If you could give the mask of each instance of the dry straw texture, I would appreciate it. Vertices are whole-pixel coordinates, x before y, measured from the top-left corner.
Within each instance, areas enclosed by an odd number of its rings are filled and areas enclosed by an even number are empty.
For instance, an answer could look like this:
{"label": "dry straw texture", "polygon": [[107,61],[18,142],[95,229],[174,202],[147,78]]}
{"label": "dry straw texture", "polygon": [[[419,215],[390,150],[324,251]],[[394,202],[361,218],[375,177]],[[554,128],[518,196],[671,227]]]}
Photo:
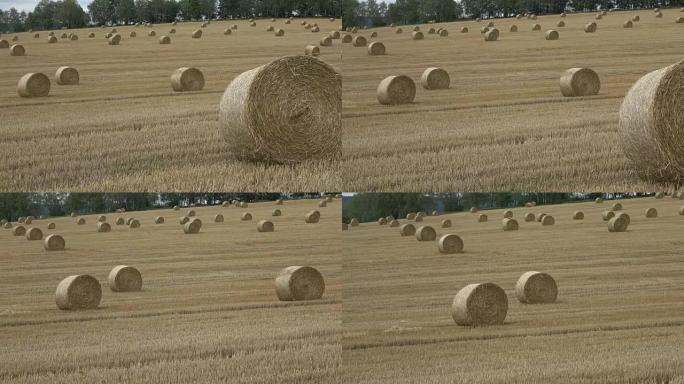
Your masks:
{"label": "dry straw texture", "polygon": [[423,73],[421,77],[421,85],[426,89],[448,89],[450,85],[450,77],[447,71],[441,68],[435,67],[431,67],[426,69]]}
{"label": "dry straw texture", "polygon": [[103,222],[98,222],[97,225],[97,232],[110,232],[111,230],[111,226],[109,223]]}
{"label": "dry straw texture", "polygon": [[321,46],[332,46],[332,38],[329,36],[325,36],[320,39],[319,44]]}
{"label": "dry straw texture", "polygon": [[452,225],[452,223],[450,219],[445,219],[441,221],[441,228],[450,228]]}
{"label": "dry straw texture", "polygon": [[542,218],[541,223],[543,226],[547,226],[554,225],[555,223],[555,219],[550,215],[546,215]]}
{"label": "dry straw texture", "polygon": [[102,295],[102,291],[101,286],[97,279],[89,275],[74,275],[68,277],[61,281],[57,287],[55,295],[57,307],[63,310],[75,310],[94,309],[98,307],[100,303]]}
{"label": "dry straw texture", "polygon": [[43,236],[43,233],[39,228],[33,227],[27,230],[25,235],[27,240],[33,241],[38,240],[42,240]]}
{"label": "dry straw texture", "polygon": [[166,45],[171,43],[171,38],[168,36],[161,36],[159,39],[159,44]]}
{"label": "dry straw texture", "polygon": [[386,49],[385,45],[381,42],[377,41],[373,42],[371,42],[368,46],[368,54],[373,56],[378,55],[385,55],[386,53]]}
{"label": "dry straw texture", "polygon": [[586,24],[584,28],[584,31],[587,33],[594,33],[597,29],[597,23],[593,22],[589,22],[591,23]]}
{"label": "dry straw texture", "polygon": [[513,216],[513,212],[510,210],[506,210],[505,212],[504,210],[503,217],[506,218],[512,218]]}
{"label": "dry straw texture", "polygon": [[497,41],[499,37],[499,30],[495,28],[493,28],[489,30],[484,34],[484,39],[489,42],[492,41]]}
{"label": "dry straw texture", "polygon": [[451,308],[451,313],[454,320],[458,325],[467,326],[479,326],[503,324],[507,314],[508,308],[508,299],[504,290],[494,283],[486,283],[482,284],[470,284],[459,291],[454,298]]}
{"label": "dry straw texture", "polygon": [[420,241],[434,241],[436,238],[436,232],[433,227],[429,226],[421,226],[416,230],[415,235],[417,240]]}
{"label": "dry straw texture", "polygon": [[455,253],[459,253],[463,251],[464,245],[463,240],[459,236],[452,234],[446,234],[439,239],[438,246],[440,253],[450,254]]}
{"label": "dry straw texture", "polygon": [[22,97],[44,97],[48,95],[50,90],[50,81],[48,77],[41,73],[28,73],[21,77],[17,86],[17,93]]}
{"label": "dry straw texture", "polygon": [[573,220],[583,220],[584,218],[584,213],[581,211],[575,211],[572,216]]}
{"label": "dry straw texture", "polygon": [[192,38],[194,39],[198,39],[202,37],[202,30],[200,29],[196,30],[192,33]]}
{"label": "dry straw texture", "polygon": [[602,214],[602,219],[605,221],[607,221],[615,217],[615,212],[611,211],[603,211]]}
{"label": "dry straw texture", "polygon": [[609,220],[608,225],[609,232],[624,232],[626,231],[629,224],[625,217],[618,217],[616,216]]}
{"label": "dry straw texture", "polygon": [[630,20],[628,20],[623,23],[623,28],[632,28],[633,26],[633,22]]}
{"label": "dry straw texture", "polygon": [[519,229],[519,225],[517,221],[517,220],[510,218],[506,218],[502,220],[502,227],[504,231],[515,231]]}
{"label": "dry straw texture", "polygon": [[143,283],[141,273],[136,268],[124,265],[120,265],[113,268],[108,275],[108,280],[109,286],[112,291],[118,292],[141,291]]}
{"label": "dry straw texture", "polygon": [[24,56],[25,54],[25,48],[21,45],[17,44],[10,46],[10,56]]}
{"label": "dry straw texture", "polygon": [[648,208],[645,213],[645,216],[648,218],[655,218],[658,216],[658,212],[656,208]]}
{"label": "dry straw texture", "polygon": [[597,95],[600,89],[600,81],[596,72],[588,68],[570,68],[564,72],[560,79],[560,88],[562,95],[567,97],[586,96]]}
{"label": "dry straw texture", "polygon": [[223,223],[224,221],[224,216],[221,214],[216,214],[214,217],[214,222],[217,223]]}
{"label": "dry straw texture", "polygon": [[284,301],[316,300],[322,298],[325,288],[324,278],[320,272],[313,267],[301,266],[291,266],[280,270],[275,280],[276,293],[279,300]]}
{"label": "dry straw texture", "polygon": [[322,61],[308,56],[287,56],[243,73],[233,80],[223,95],[220,106],[220,130],[228,145],[231,154],[237,158],[286,163],[297,163],[309,159],[339,158],[341,151],[341,76],[331,67]]}
{"label": "dry straw texture", "polygon": [[554,30],[547,30],[545,33],[545,39],[548,40],[557,40],[559,39],[559,35],[558,31]]}
{"label": "dry straw texture", "polygon": [[316,210],[312,210],[305,215],[305,222],[308,223],[318,223],[318,222],[320,219],[320,212]]}
{"label": "dry straw texture", "polygon": [[165,222],[165,218],[161,216],[156,216],[154,220],[155,224],[163,224]]}
{"label": "dry straw texture", "polygon": [[49,224],[48,222],[47,229],[49,230],[54,229],[56,228],[56,224],[54,222],[50,222]]}
{"label": "dry straw texture", "polygon": [[67,66],[63,66],[58,68],[55,74],[55,79],[57,84],[62,85],[75,85],[79,84],[80,79],[79,75],[78,70],[72,67]]}
{"label": "dry straw texture", "polygon": [[173,90],[178,92],[189,91],[198,91],[203,89],[205,84],[205,80],[202,72],[196,68],[188,67],[181,67],[174,71],[171,76],[171,83]]}
{"label": "dry straw texture", "polygon": [[414,82],[410,77],[403,75],[397,76],[390,76],[381,81],[377,89],[377,98],[380,103],[386,105],[395,105],[412,103],[415,97],[416,91],[416,87]]}
{"label": "dry straw texture", "polygon": [[85,225],[86,223],[86,219],[84,218],[78,218],[76,222],[77,225]]}
{"label": "dry straw texture", "polygon": [[389,226],[392,227],[398,227],[400,224],[401,223],[397,220],[393,219],[389,221]]}
{"label": "dry straw texture", "polygon": [[412,39],[415,40],[423,40],[424,38],[424,36],[422,32],[418,31],[414,31],[413,33],[412,31]]}
{"label": "dry straw texture", "polygon": [[277,217],[277,216],[281,216],[282,214],[281,210],[277,209],[275,209],[274,211],[273,209],[272,216]]}
{"label": "dry straw texture", "polygon": [[379,225],[386,225],[387,223],[387,219],[383,217],[382,217],[380,218],[379,218],[377,222],[378,222]]}
{"label": "dry straw texture", "polygon": [[358,35],[360,36],[355,36],[352,40],[352,45],[356,47],[362,47],[366,46],[367,42],[367,40],[364,36]]}
{"label": "dry straw texture", "polygon": [[188,220],[183,226],[184,233],[189,234],[196,234],[200,231],[202,226],[202,222],[201,220],[197,218],[193,218],[193,219]]}
{"label": "dry straw texture", "polygon": [[611,207],[613,211],[619,211],[623,209],[623,207],[621,203],[617,202],[613,204],[612,205]]}
{"label": "dry straw texture", "polygon": [[265,220],[260,220],[257,224],[257,230],[260,232],[273,232],[274,230],[274,225],[271,221]]}
{"label": "dry straw texture", "polygon": [[46,237],[44,241],[44,246],[45,250],[50,251],[56,251],[65,249],[65,242],[64,238],[60,235],[56,234],[51,234]]}
{"label": "dry straw texture", "polygon": [[246,212],[242,214],[241,219],[243,221],[251,221],[252,219],[252,215],[250,213]]}
{"label": "dry straw texture", "polygon": [[416,230],[414,225],[409,223],[410,224],[405,224],[401,225],[399,230],[401,236],[411,236],[416,234]]}
{"label": "dry straw texture", "polygon": [[318,46],[312,45],[308,45],[306,46],[305,47],[305,55],[310,56],[319,56],[320,54],[320,49]]}
{"label": "dry straw texture", "polygon": [[478,222],[487,222],[488,220],[488,216],[485,214],[479,214],[478,217]]}
{"label": "dry straw texture", "polygon": [[530,271],[523,274],[519,279],[516,284],[515,290],[518,300],[522,303],[532,304],[551,303],[555,302],[558,294],[557,285],[555,281],[549,274],[534,271]]}
{"label": "dry straw texture", "polygon": [[119,45],[119,44],[121,40],[121,36],[118,34],[112,34],[108,39],[108,44],[111,45]]}
{"label": "dry straw texture", "polygon": [[667,67],[648,73],[635,83],[624,98],[619,113],[619,135],[624,153],[643,178],[680,184],[684,179],[684,91],[684,60]]}

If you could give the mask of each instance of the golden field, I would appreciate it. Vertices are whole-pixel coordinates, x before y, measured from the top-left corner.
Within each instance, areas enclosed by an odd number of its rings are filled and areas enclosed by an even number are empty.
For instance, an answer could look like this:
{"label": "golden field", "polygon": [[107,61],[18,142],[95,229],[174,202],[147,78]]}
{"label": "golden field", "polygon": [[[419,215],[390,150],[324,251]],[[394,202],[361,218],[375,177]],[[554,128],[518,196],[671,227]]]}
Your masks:
{"label": "golden field", "polygon": [[[363,223],[344,232],[343,279],[344,283],[343,346],[344,382],[356,383],[684,383],[684,365],[681,358],[684,335],[684,272],[681,249],[684,244],[681,235],[684,218],[678,212],[684,201],[652,198],[620,200],[632,220],[627,232],[610,234],[600,212],[610,209],[612,201],[565,204],[512,209],[521,229],[504,233],[501,226],[503,210],[484,210],[490,221],[479,224],[476,214],[459,213],[425,217],[423,224],[434,226],[439,236],[449,233],[460,235],[464,242],[464,253],[440,254],[435,241],[420,242],[414,237],[400,237],[398,229],[371,223]],[[494,282],[506,291],[510,303],[505,325],[473,328],[457,326],[450,315],[451,302],[458,291],[468,284]],[[559,291],[557,303],[536,305],[522,304],[515,298],[514,287],[519,277],[526,271],[547,272],[555,278]],[[544,212],[555,217],[555,225],[542,227],[538,222],[524,222],[523,217],[526,212]],[[645,218],[645,209],[655,207],[658,211],[658,218]],[[585,213],[585,220],[572,220],[572,214],[579,209]],[[451,218],[453,228],[440,228],[440,221]]]}
{"label": "golden field", "polygon": [[[479,30],[487,20],[421,25],[425,40],[411,40],[412,26],[403,26],[404,33],[396,35],[390,27],[371,28],[357,32],[369,38],[373,31],[387,47],[386,56],[369,56],[365,47],[343,46],[344,89],[343,94],[343,179],[351,191],[525,191],[589,190],[600,191],[662,189],[638,178],[623,153],[617,136],[618,112],[623,97],[634,82],[646,73],[682,60],[681,40],[684,24],[675,24],[675,18],[684,15],[679,9],[663,9],[663,18],[656,18],[652,10],[611,12],[601,20],[595,20],[595,13],[541,16],[536,20],[492,19],[501,34],[498,42],[485,42]],[[573,98],[561,97],[558,78],[571,67],[589,67],[598,72],[602,88],[597,96]],[[377,85],[387,76],[402,74],[412,77],[417,87],[415,102],[409,105],[383,106],[376,99]],[[434,66],[444,68],[452,77],[449,90],[423,90],[419,81],[424,70]],[[448,38],[426,33],[429,26],[448,29]],[[560,40],[545,41],[544,32],[550,29],[559,30]],[[642,19],[631,29],[624,29],[621,24],[636,15]],[[584,24],[596,21],[599,27],[595,33],[584,33]],[[520,29],[516,34],[508,31],[513,23]],[[541,31],[531,31],[534,23],[541,24]],[[565,20],[566,27],[555,27],[559,20]],[[461,27],[468,27],[469,33],[460,33]]]}
{"label": "golden field", "polygon": [[[152,27],[116,27],[123,38],[119,46],[109,46],[104,36],[111,28],[55,31],[58,37],[64,32],[75,32],[80,40],[59,39],[57,44],[47,44],[47,31],[40,31],[40,38],[34,39],[31,33],[18,33],[19,41],[27,50],[25,57],[11,57],[6,49],[0,51],[0,149],[4,156],[0,172],[4,191],[226,191],[304,191],[337,190],[341,183],[337,161],[308,161],[295,166],[233,161],[218,130],[218,106],[223,92],[232,79],[241,73],[283,56],[303,54],[305,45],[316,44],[323,35],[340,27],[340,21],[331,22],[327,19],[307,19],[320,25],[322,32],[314,33],[300,25],[300,18],[287,25],[284,20],[259,19],[255,28],[246,21],[214,21],[203,29],[202,39],[191,39],[192,32],[200,27],[200,23],[159,24]],[[52,79],[50,94],[47,98],[24,99],[17,95],[16,86],[21,76],[30,72],[42,72]],[[178,67],[196,67],[203,72],[206,83],[203,91],[175,93],[171,88],[170,76]],[[77,86],[59,86],[53,80],[56,69],[64,65],[74,66],[80,71],[81,84]],[[335,40],[332,47],[321,47],[320,58],[340,71],[340,40]],[[265,29],[270,25],[286,30],[282,38]],[[171,36],[171,45],[159,45],[158,40],[161,35]],[[239,26],[230,36],[222,33],[233,24]],[[130,31],[136,31],[138,37],[128,38]],[[150,30],[156,31],[156,38],[147,35]],[[95,32],[96,38],[88,38],[89,32]],[[168,34],[171,28],[176,28],[176,34]],[[2,35],[11,42],[12,35]]]}
{"label": "golden field", "polygon": [[[2,280],[0,290],[0,380],[4,383],[63,383],[194,382],[199,378],[204,382],[269,383],[336,382],[341,361],[340,335],[341,301],[340,200],[335,201],[320,209],[316,200],[286,201],[280,207],[271,202],[255,203],[246,208],[212,206],[193,208],[203,223],[201,233],[193,235],[184,234],[178,220],[189,208],[177,212],[169,209],[126,213],[120,216],[139,218],[142,224],[139,230],[113,224],[118,214],[107,213],[107,220],[113,225],[110,233],[96,233],[95,215],[85,216],[87,225],[76,225],[73,217],[33,221],[44,232],[62,234],[66,241],[66,251],[44,252],[42,241],[28,241],[23,237],[13,237],[9,229],[0,229]],[[326,289],[322,300],[296,302],[279,302],[275,294],[274,279],[279,270],[290,265],[307,265],[318,269],[325,278]],[[91,274],[102,283],[103,295],[99,309],[79,312],[60,311],[55,304],[55,288],[62,279],[73,274]],[[107,277],[109,271],[120,263],[138,268],[143,275],[143,291],[116,294],[108,288]],[[255,224],[260,219],[269,219],[275,223],[275,233],[258,233]],[[313,209],[321,211],[321,221],[316,224],[305,224],[303,215]],[[225,223],[213,223],[213,216],[219,212],[225,216]],[[251,212],[254,220],[244,222],[240,219],[242,212]],[[282,209],[282,217],[270,217],[274,208]],[[47,222],[56,222],[56,231],[46,231]],[[154,224],[155,216],[165,216],[165,224]]]}

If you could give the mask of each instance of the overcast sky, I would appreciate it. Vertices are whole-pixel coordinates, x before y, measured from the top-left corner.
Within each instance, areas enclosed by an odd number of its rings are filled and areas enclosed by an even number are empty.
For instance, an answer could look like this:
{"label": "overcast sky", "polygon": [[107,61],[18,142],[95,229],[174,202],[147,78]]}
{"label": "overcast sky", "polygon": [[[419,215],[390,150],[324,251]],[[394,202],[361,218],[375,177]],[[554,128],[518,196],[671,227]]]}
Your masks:
{"label": "overcast sky", "polygon": [[[40,0],[0,0],[0,9],[7,10],[13,7],[20,11],[24,11],[29,12],[33,10],[35,6]],[[93,0],[77,0],[87,13],[87,5]]]}

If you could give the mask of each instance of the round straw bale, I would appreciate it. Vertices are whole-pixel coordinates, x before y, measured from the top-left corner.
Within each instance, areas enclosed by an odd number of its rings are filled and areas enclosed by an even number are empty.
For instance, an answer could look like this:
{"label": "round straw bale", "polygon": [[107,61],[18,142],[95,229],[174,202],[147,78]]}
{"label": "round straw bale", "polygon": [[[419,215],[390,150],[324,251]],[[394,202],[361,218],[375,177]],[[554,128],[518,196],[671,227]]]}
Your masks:
{"label": "round straw bale", "polygon": [[102,294],[101,286],[97,279],[89,275],[74,275],[68,277],[61,281],[57,287],[55,296],[57,307],[63,310],[75,310],[94,309],[98,307],[100,303]]}
{"label": "round straw bale", "polygon": [[541,29],[541,25],[537,23],[535,23],[534,25],[533,23],[532,30],[535,31],[540,31]]}
{"label": "round straw bale", "polygon": [[584,28],[584,31],[587,33],[593,33],[595,32],[597,28],[597,24],[595,22],[591,22],[587,24],[586,24]]}
{"label": "round straw bale", "polygon": [[8,41],[3,39],[0,39],[0,48],[3,49],[9,48],[9,46],[10,46]]}
{"label": "round straw bale", "polygon": [[329,36],[333,39],[340,39],[341,36],[339,31],[331,31],[329,34]]}
{"label": "round straw bale", "polygon": [[608,228],[609,232],[624,232],[626,231],[629,224],[628,224],[627,220],[623,217],[614,217],[608,221]]}
{"label": "round straw bale", "polygon": [[395,30],[395,34],[401,34],[403,33],[403,29],[399,27],[400,28],[396,28]]}
{"label": "round straw bale", "polygon": [[70,40],[72,41],[76,41],[78,40],[78,36],[75,34],[71,34],[69,37]]}
{"label": "round straw bale", "polygon": [[621,203],[617,202],[613,204],[611,208],[612,208],[613,211],[619,211],[623,209],[623,207]]}
{"label": "round straw bale", "polygon": [[118,34],[114,34],[108,38],[108,44],[111,45],[119,45],[119,44],[121,40],[121,36]]}
{"label": "round straw bale", "polygon": [[29,240],[40,240],[43,238],[43,234],[41,230],[40,229],[35,227],[32,227],[27,230],[25,235],[28,241]]}
{"label": "round straw bale", "polygon": [[305,46],[305,55],[310,56],[316,57],[317,56],[320,54],[320,49],[318,46],[312,45],[309,45]]}
{"label": "round straw bale", "polygon": [[182,225],[186,224],[189,220],[190,222],[190,218],[186,216],[184,216],[179,219],[179,223]]}
{"label": "round straw bale", "polygon": [[92,33],[89,33],[88,37],[90,38],[94,38],[95,37],[95,33],[94,32],[90,32]]}
{"label": "round straw bale", "polygon": [[105,215],[101,215],[95,220],[98,222],[104,222],[106,221],[106,217]]}
{"label": "round straw bale", "polygon": [[475,206],[474,206],[472,207],[471,207],[469,211],[471,212],[469,213],[477,213],[479,210],[479,208]]}
{"label": "round straw bale", "polygon": [[531,304],[554,303],[556,300],[558,293],[558,289],[555,280],[548,274],[534,271],[530,271],[523,274],[517,281],[515,289],[518,300],[522,303]]}
{"label": "round straw bale", "polygon": [[305,215],[305,222],[308,223],[318,223],[318,222],[320,218],[320,212],[316,210],[312,210]]}
{"label": "round straw bale", "polygon": [[585,96],[589,96],[598,94],[600,87],[600,81],[596,72],[588,68],[571,68],[566,70],[560,78],[560,88],[562,95],[566,97]]}
{"label": "round straw bale", "polygon": [[597,20],[601,20],[603,15],[600,13],[596,15],[595,18]]}
{"label": "round straw bale", "polygon": [[35,33],[34,36],[34,38],[39,38],[40,36],[40,34],[39,33]]}
{"label": "round straw bale", "polygon": [[519,226],[517,220],[510,218],[504,218],[502,221],[502,226],[504,231],[514,231],[519,229]]}
{"label": "round straw bale", "polygon": [[623,28],[632,28],[633,26],[633,22],[630,20],[628,20],[623,23]]}
{"label": "round straw bale", "polygon": [[171,38],[167,36],[161,36],[159,39],[159,44],[163,44],[163,45],[172,43],[171,42]]}
{"label": "round straw bale", "polygon": [[202,90],[205,84],[204,76],[200,70],[192,67],[181,67],[174,71],[170,77],[173,90],[178,92],[189,91],[197,91]]}
{"label": "round straw bale", "polygon": [[452,234],[446,234],[439,239],[438,246],[440,253],[450,254],[455,253],[459,253],[463,251],[464,245],[463,240],[459,236]]}
{"label": "round straw bale", "polygon": [[10,46],[10,55],[13,56],[24,56],[25,54],[25,48],[21,45],[17,44]]}
{"label": "round straw bale", "polygon": [[124,225],[125,223],[125,219],[122,217],[118,217],[115,222],[116,225]]}
{"label": "round straw bale", "polygon": [[230,28],[226,28],[223,33],[224,35],[228,35],[232,34],[232,30]]}
{"label": "round straw bale", "polygon": [[375,42],[371,42],[368,46],[368,54],[371,55],[385,55],[386,51],[386,47],[385,46],[382,42],[376,41]]}
{"label": "round straw bale", "polygon": [[12,224],[8,222],[7,224],[6,222],[3,226],[4,229],[10,229],[12,228]]}
{"label": "round straw bale", "polygon": [[48,42],[49,44],[53,44],[58,42],[58,39],[54,36],[49,36],[48,38]]}
{"label": "round straw bale", "polygon": [[441,68],[435,67],[431,67],[426,69],[423,73],[421,77],[421,85],[426,89],[448,89],[450,85],[450,77],[447,71]]}
{"label": "round straw bale", "polygon": [[19,217],[17,220],[17,222],[22,224],[25,223],[26,219],[25,217]]}
{"label": "round straw bale", "polygon": [[78,218],[77,222],[75,223],[78,225],[85,225],[86,223],[86,222],[85,218]]}
{"label": "round straw bale", "polygon": [[183,230],[185,234],[198,234],[202,226],[202,222],[200,219],[196,218],[192,218],[183,225]]}
{"label": "round straw bale", "polygon": [[68,34],[65,32],[61,34],[60,37],[62,39],[66,39],[68,38]]}
{"label": "round straw bale", "polygon": [[584,213],[581,211],[575,211],[572,216],[573,220],[583,220],[584,218]]}
{"label": "round straw bale", "polygon": [[321,29],[317,26],[313,26],[311,29],[311,32],[314,33],[321,31],[319,30]]}
{"label": "round straw bale", "polygon": [[244,202],[239,202],[238,205],[240,208],[246,208],[248,207],[248,203],[243,201]]}
{"label": "round straw bale", "polygon": [[494,283],[485,283],[483,284],[470,284],[459,291],[454,298],[451,308],[452,317],[458,325],[467,326],[478,326],[503,324],[507,314],[508,308],[508,299],[504,290]]}
{"label": "round straw bale", "polygon": [[224,221],[224,216],[221,214],[216,214],[214,217],[214,222],[217,223],[223,223]]}
{"label": "round straw bale", "polygon": [[616,214],[615,217],[621,217],[625,219],[626,220],[628,225],[631,223],[631,217],[625,212],[620,212]]}
{"label": "round straw bale", "polygon": [[350,226],[354,227],[359,225],[359,223],[358,219],[354,218],[352,218],[349,223],[350,225]]}
{"label": "round straw bale", "polygon": [[557,28],[558,27],[560,28],[565,27],[566,24],[565,23],[562,19],[561,22],[560,20],[557,24]]}
{"label": "round straw bale", "polygon": [[550,215],[546,215],[542,218],[541,223],[543,226],[547,226],[554,225],[555,223],[555,219]]}
{"label": "round straw bale", "polygon": [[[131,38],[135,38],[137,37],[137,33],[135,31],[131,31],[129,34],[130,39]],[[109,33],[110,36],[106,36],[107,38],[111,37],[111,33],[110,35]]]}
{"label": "round straw bale", "polygon": [[111,225],[105,222],[98,222],[97,225],[97,232],[110,232],[111,230]]}
{"label": "round straw bale", "polygon": [[655,15],[656,18],[662,18],[663,15],[662,12],[657,12]]}
{"label": "round straw bale", "polygon": [[323,295],[325,288],[324,278],[319,271],[314,268],[305,266],[290,266],[280,271],[276,277],[275,282],[277,298],[282,301],[291,301],[314,300],[320,299]]}
{"label": "round straw bale", "polygon": [[154,220],[155,224],[163,224],[165,222],[165,218],[161,216],[156,216]]}
{"label": "round straw bale", "polygon": [[321,207],[326,207],[327,205],[327,201],[323,200],[322,200],[318,202],[318,206]]}
{"label": "round straw bale", "polygon": [[447,37],[448,35],[448,30],[444,29],[440,29],[440,31],[438,33],[439,36],[442,37]]}
{"label": "round straw bale", "polygon": [[353,39],[353,37],[352,36],[348,34],[344,34],[342,37],[342,43],[351,43]]}
{"label": "round straw bale", "polygon": [[139,220],[137,219],[132,219],[131,221],[130,219],[129,225],[128,223],[129,228],[135,229],[140,227],[141,224]]}
{"label": "round straw bale", "polygon": [[404,224],[400,226],[400,235],[403,236],[411,236],[416,234],[416,229],[414,225],[409,223],[410,224]]}
{"label": "round straw bale", "polygon": [[548,40],[558,40],[559,38],[559,33],[555,30],[547,30],[545,33],[545,39]]}
{"label": "round straw bale", "polygon": [[450,228],[452,225],[452,223],[450,219],[445,219],[441,221],[441,228]]}
{"label": "round straw bale", "polygon": [[460,30],[461,33],[468,33],[469,29],[466,27],[462,27]]}
{"label": "round straw bale", "polygon": [[657,192],[656,192],[654,196],[655,199],[663,199],[665,197],[665,193],[661,191]]}
{"label": "round straw bale", "polygon": [[657,181],[680,183],[684,178],[684,114],[684,94],[681,90],[684,85],[684,60],[675,64],[649,73],[642,77],[634,84],[625,97],[620,108],[619,131],[623,151],[640,175],[645,178]]}
{"label": "round straw bale", "polygon": [[418,31],[414,31],[413,33],[412,31],[412,40],[423,40],[424,38],[424,36],[422,32]]}
{"label": "round straw bale", "polygon": [[484,26],[483,25],[480,29],[481,34],[483,34],[487,33],[490,29],[490,27]]}
{"label": "round straw bale", "polygon": [[513,216],[513,212],[511,210],[507,210],[503,213],[503,217],[506,218],[512,218]]}
{"label": "round straw bale", "polygon": [[275,36],[280,37],[284,36],[285,32],[283,29],[275,29],[274,34]]}
{"label": "round straw bale", "polygon": [[417,216],[419,215],[415,216],[414,220],[416,221],[414,222],[422,222],[423,220],[423,216]]}
{"label": "round straw bale", "polygon": [[493,21],[489,21],[487,24],[487,27],[493,28],[495,24],[494,23]]}
{"label": "round straw bale", "polygon": [[31,216],[29,216],[25,218],[24,223],[28,225],[31,224],[32,224],[34,218]]}
{"label": "round straw bale", "polygon": [[655,208],[648,208],[645,213],[646,218],[656,218],[658,215],[657,209]]}
{"label": "round straw bale", "polygon": [[378,33],[375,31],[371,33],[370,37],[372,38],[376,38],[378,37]]}
{"label": "round straw bale", "polygon": [[256,22],[252,22],[248,25],[251,27],[256,27]]}
{"label": "round straw bale", "polygon": [[478,217],[478,222],[487,222],[488,220],[488,216],[485,214],[479,214]]}
{"label": "round straw bale", "polygon": [[536,220],[535,214],[530,212],[525,215],[524,220],[526,222],[532,222]]}
{"label": "round straw bale", "polygon": [[13,236],[25,236],[26,234],[26,229],[25,227],[21,225],[18,225],[12,228],[12,232]]}
{"label": "round straw bale", "polygon": [[41,73],[28,73],[21,77],[17,86],[17,92],[22,97],[44,97],[48,95],[50,90],[50,81],[48,77]]}
{"label": "round straw bale", "polygon": [[386,225],[387,223],[387,222],[386,218],[382,217],[377,220],[379,221],[377,221],[379,225]]}
{"label": "round straw bale", "polygon": [[595,199],[595,203],[599,204],[602,203],[603,203],[603,199],[599,197],[598,197]]}
{"label": "round straw bale", "polygon": [[257,230],[260,232],[273,232],[274,230],[274,225],[271,221],[265,220],[260,220],[257,224]]}
{"label": "round straw bale", "polygon": [[192,35],[190,36],[194,39],[198,39],[202,37],[202,30],[200,29],[196,29],[198,30],[193,31]]}
{"label": "round straw bale", "polygon": [[176,29],[175,28],[171,28],[169,31],[169,34],[174,34],[176,33]]}
{"label": "round straw bale", "polygon": [[246,212],[244,213],[243,213],[241,217],[241,221],[251,221],[252,219],[252,215],[250,213]]}
{"label": "round straw bale", "polygon": [[403,75],[397,76],[390,76],[386,78],[378,85],[377,92],[377,98],[380,103],[386,105],[395,105],[412,103],[415,97],[416,89],[415,84],[410,77]]}
{"label": "round straw bale", "polygon": [[340,152],[341,110],[341,77],[332,67],[317,59],[305,56],[287,56],[243,73],[233,80],[226,90],[221,101],[219,118],[221,131],[235,157],[243,159],[264,160],[282,163],[295,163],[314,158],[337,158]]}
{"label": "round straw bale", "polygon": [[154,37],[156,36],[156,32],[153,30],[152,30],[148,32],[148,36],[150,37]]}
{"label": "round straw bale", "polygon": [[416,218],[416,214],[414,213],[409,213],[406,215],[406,219],[409,220],[414,220]]}
{"label": "round straw bale", "polygon": [[497,41],[499,37],[499,33],[498,29],[494,28],[486,32],[484,37],[485,41]]}
{"label": "round straw bale", "polygon": [[273,209],[272,216],[276,217],[277,216],[281,216],[282,214],[281,210],[277,209],[275,209],[274,211]]}
{"label": "round straw bale", "polygon": [[54,229],[56,228],[56,224],[54,222],[50,222],[49,224],[48,222],[47,229],[50,230]]}
{"label": "round straw bale", "polygon": [[510,32],[518,32],[518,27],[515,25],[511,25],[511,27],[509,29]]}
{"label": "round straw bale", "polygon": [[67,66],[63,66],[58,68],[55,74],[55,79],[57,84],[62,85],[75,85],[79,84],[80,78],[77,69]]}
{"label": "round straw bale", "polygon": [[678,17],[677,17],[675,21],[677,23],[684,23],[684,17],[680,17],[682,16]]}
{"label": "round straw bale", "polygon": [[324,36],[320,38],[319,45],[321,46],[332,46],[332,38],[329,36]]}
{"label": "round straw bale", "polygon": [[397,227],[401,224],[400,223],[398,220],[392,219],[393,220],[389,220],[389,226],[392,227]]}
{"label": "round straw bale", "polygon": [[365,47],[367,43],[367,41],[365,37],[361,35],[357,35],[359,36],[355,36],[352,40],[352,45],[356,47]]}
{"label": "round straw bale", "polygon": [[536,20],[537,18],[537,16],[533,14],[528,17],[532,20]]}
{"label": "round straw bale", "polygon": [[45,250],[50,251],[65,250],[65,242],[64,238],[60,235],[56,234],[49,234],[44,240],[44,246]]}
{"label": "round straw bale", "polygon": [[416,231],[415,235],[417,240],[420,241],[432,241],[436,239],[436,231],[430,226],[420,226]]}
{"label": "round straw bale", "polygon": [[632,19],[632,21],[637,22],[641,21],[640,20],[640,16],[639,15],[635,15]]}
{"label": "round straw bale", "polygon": [[615,212],[611,211],[603,211],[602,213],[602,217],[603,221],[607,221],[611,219],[615,216]]}

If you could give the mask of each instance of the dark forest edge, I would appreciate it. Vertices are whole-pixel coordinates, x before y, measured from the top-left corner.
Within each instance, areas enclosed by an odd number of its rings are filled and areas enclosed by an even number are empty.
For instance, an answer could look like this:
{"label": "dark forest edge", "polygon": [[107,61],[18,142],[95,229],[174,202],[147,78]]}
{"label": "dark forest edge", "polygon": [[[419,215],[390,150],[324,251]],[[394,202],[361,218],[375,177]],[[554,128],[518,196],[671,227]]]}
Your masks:
{"label": "dark forest edge", "polygon": [[355,218],[361,222],[369,222],[376,221],[381,217],[392,216],[398,218],[405,217],[408,213],[437,211],[438,213],[455,212],[463,212],[475,207],[483,210],[522,207],[529,202],[534,202],[538,205],[543,205],[584,202],[592,201],[599,197],[607,200],[614,199],[634,198],[655,195],[651,193],[639,193],[635,192],[621,193],[502,193],[437,193],[433,194],[419,193],[361,193],[350,196],[343,196],[343,222],[349,222],[350,218]]}
{"label": "dark forest edge", "polygon": [[563,12],[586,12],[600,10],[623,10],[646,9],[658,7],[678,7],[684,5],[684,0],[669,1],[605,0],[464,0],[458,2],[451,0],[397,0],[393,3],[381,2],[374,0],[359,1],[355,0],[342,0],[342,19],[344,27],[378,27],[393,24],[401,25],[416,24],[423,24],[431,22],[448,22],[466,19],[514,17],[518,14],[528,13],[537,15],[554,14],[559,14]]}
{"label": "dark forest edge", "polygon": [[19,217],[27,216],[42,217],[61,217],[72,213],[83,214],[108,213],[122,208],[128,211],[140,211],[170,208],[174,206],[184,207],[197,206],[211,206],[221,204],[225,201],[255,202],[266,201],[304,199],[318,198],[323,195],[319,192],[307,193],[0,193],[0,219],[14,221]]}
{"label": "dark forest edge", "polygon": [[67,28],[80,28],[97,25],[131,25],[137,23],[167,23],[176,21],[234,19],[255,18],[320,17],[332,17],[339,18],[341,9],[340,0],[93,0],[88,6],[87,13],[76,0],[41,0],[31,12],[19,11],[14,8],[4,11],[0,8],[0,31],[6,33],[24,32],[31,30],[45,30]]}

